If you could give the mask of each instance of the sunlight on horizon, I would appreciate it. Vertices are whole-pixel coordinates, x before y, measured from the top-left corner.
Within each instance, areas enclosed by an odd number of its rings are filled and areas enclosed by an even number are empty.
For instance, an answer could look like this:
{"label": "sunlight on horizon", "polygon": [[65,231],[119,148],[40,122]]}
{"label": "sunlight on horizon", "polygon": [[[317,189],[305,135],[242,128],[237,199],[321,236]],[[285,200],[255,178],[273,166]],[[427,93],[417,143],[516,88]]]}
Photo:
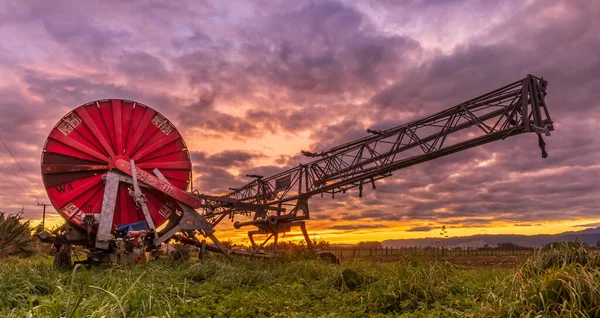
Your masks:
{"label": "sunlight on horizon", "polygon": [[[367,228],[361,229],[360,225],[368,226],[369,222],[344,223],[355,225],[358,229],[350,230],[339,230],[331,229],[317,220],[306,222],[309,235],[313,239],[322,239],[331,243],[341,244],[345,243],[352,244],[364,241],[378,241],[402,239],[440,238],[440,229],[444,225],[441,221],[429,231],[413,232],[407,230],[413,227],[422,225],[422,222],[409,222],[388,227],[376,228]],[[483,226],[463,227],[459,224],[446,225],[448,237],[460,237],[478,235],[523,235],[556,234],[571,231],[579,231],[591,227],[585,227],[581,225],[599,223],[600,219],[579,219],[574,220],[555,222],[545,222],[524,225],[516,223],[500,222],[492,222],[490,226]],[[248,243],[247,229],[252,231],[253,227],[244,228],[237,230],[233,228],[233,224],[226,220],[216,226],[216,236],[223,241],[230,240],[237,243]],[[52,229],[63,224],[64,220],[57,213],[48,213],[46,217],[46,230]],[[297,228],[286,234],[288,240],[302,240],[301,233]],[[32,219],[31,224],[35,227],[40,223],[42,219]],[[266,237],[260,235],[255,237],[257,241]]]}

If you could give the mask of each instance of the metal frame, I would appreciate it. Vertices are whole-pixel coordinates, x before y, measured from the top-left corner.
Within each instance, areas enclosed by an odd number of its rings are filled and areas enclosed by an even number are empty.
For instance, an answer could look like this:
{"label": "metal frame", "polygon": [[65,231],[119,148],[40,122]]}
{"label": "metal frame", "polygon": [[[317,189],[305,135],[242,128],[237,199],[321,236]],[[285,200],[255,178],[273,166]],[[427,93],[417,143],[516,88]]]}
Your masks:
{"label": "metal frame", "polygon": [[[545,101],[547,83],[544,79],[529,75],[523,79],[437,113],[428,117],[385,130],[367,130],[369,136],[318,153],[303,151],[304,155],[316,160],[268,177],[248,175],[255,180],[224,196],[213,196],[183,191],[171,185],[157,168],[153,175],[136,166],[135,162],[117,158],[112,171],[108,171],[98,232],[95,246],[100,249],[108,249],[117,188],[120,181],[133,183],[132,197],[142,209],[150,230],[156,230],[146,206],[140,186],[153,188],[176,200],[182,211],[181,219],[163,234],[154,238],[157,245],[173,237],[202,247],[197,235],[209,237],[217,246],[210,249],[226,254],[230,253],[214,235],[214,227],[228,216],[231,220],[237,215],[251,216],[252,220],[233,224],[236,229],[247,226],[255,226],[257,230],[248,232],[253,248],[252,256],[273,237],[273,252],[275,256],[279,234],[290,231],[292,227],[300,227],[308,246],[312,246],[304,222],[310,218],[308,201],[311,196],[329,194],[333,199],[336,195],[358,187],[358,196],[362,197],[365,186],[370,185],[375,189],[377,180],[391,176],[394,171],[491,142],[529,132],[537,133],[542,155],[546,159],[545,145],[541,133],[548,135],[554,128]],[[266,234],[267,238],[258,248],[252,237],[257,234]],[[176,232],[182,232],[185,236],[176,236]]]}
{"label": "metal frame", "polygon": [[[394,171],[490,142],[527,132],[544,133],[548,135],[554,129],[544,100],[547,81],[529,74],[525,79],[513,83],[425,118],[386,130],[366,130],[372,135],[319,153],[303,151],[304,156],[318,159],[311,162],[266,178],[256,176],[255,180],[230,193],[227,197],[234,198],[239,201],[272,206],[325,193],[332,194],[343,193],[352,188],[359,188],[359,196],[362,196],[363,186],[370,184],[375,188],[375,181],[389,176]],[[288,185],[284,187],[278,186],[277,181],[289,177]],[[475,137],[459,133],[471,127],[476,128],[470,131]]]}
{"label": "metal frame", "polygon": [[[545,101],[547,82],[542,78],[530,75],[523,79],[437,113],[428,117],[385,130],[367,130],[369,136],[318,153],[303,151],[304,155],[316,160],[268,177],[250,174],[255,180],[231,192],[226,198],[235,200],[238,206],[228,203],[225,198],[215,199],[200,195],[203,200],[204,217],[216,226],[225,216],[254,215],[254,219],[248,222],[236,223],[236,228],[253,225],[259,230],[248,232],[252,242],[252,234],[278,233],[309,218],[307,201],[311,196],[329,194],[333,199],[337,193],[344,193],[351,189],[358,188],[358,196],[362,197],[365,185],[376,189],[376,181],[391,176],[394,171],[491,142],[529,132],[537,133],[543,159],[547,157],[542,134],[549,135],[554,128]],[[239,207],[240,203],[249,203],[255,208]],[[299,206],[305,207],[306,213],[298,214]],[[293,208],[286,213],[287,205]],[[275,224],[285,224],[285,226],[272,226]]]}

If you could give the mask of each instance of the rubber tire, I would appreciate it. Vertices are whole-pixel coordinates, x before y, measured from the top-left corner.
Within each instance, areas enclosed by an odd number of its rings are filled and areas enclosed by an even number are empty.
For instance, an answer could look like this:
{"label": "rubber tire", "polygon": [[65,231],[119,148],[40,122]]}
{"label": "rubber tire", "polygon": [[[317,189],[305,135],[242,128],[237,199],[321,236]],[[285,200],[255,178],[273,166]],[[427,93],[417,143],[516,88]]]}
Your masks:
{"label": "rubber tire", "polygon": [[339,264],[340,263],[339,260],[333,253],[329,252],[318,252],[317,254],[319,259],[329,263],[335,264]]}
{"label": "rubber tire", "polygon": [[72,262],[71,253],[69,249],[64,247],[59,250],[59,251],[55,253],[54,258],[53,264],[56,269],[65,270],[70,270],[72,267]]}

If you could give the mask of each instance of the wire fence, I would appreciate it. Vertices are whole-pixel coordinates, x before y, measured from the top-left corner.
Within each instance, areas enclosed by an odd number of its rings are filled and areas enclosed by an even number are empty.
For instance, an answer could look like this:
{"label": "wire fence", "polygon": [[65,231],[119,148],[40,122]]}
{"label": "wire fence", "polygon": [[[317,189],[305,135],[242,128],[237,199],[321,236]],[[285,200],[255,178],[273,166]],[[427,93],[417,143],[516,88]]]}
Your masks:
{"label": "wire fence", "polygon": [[337,247],[333,246],[328,250],[340,258],[350,258],[354,257],[361,258],[389,256],[428,256],[432,257],[451,256],[505,256],[528,255],[533,255],[537,249],[535,248],[519,248],[509,249],[487,248],[468,248],[456,249],[428,247],[394,247],[372,248],[344,247]]}

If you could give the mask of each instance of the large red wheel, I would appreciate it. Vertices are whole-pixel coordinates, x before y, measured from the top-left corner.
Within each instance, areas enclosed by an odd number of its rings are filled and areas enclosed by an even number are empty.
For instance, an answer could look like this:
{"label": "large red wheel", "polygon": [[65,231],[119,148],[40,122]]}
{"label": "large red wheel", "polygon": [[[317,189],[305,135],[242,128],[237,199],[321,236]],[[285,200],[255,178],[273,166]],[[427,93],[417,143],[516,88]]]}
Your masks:
{"label": "large red wheel", "polygon": [[[151,174],[156,167],[172,185],[182,190],[187,190],[191,175],[191,163],[186,145],[181,135],[170,121],[150,107],[131,101],[113,99],[92,102],[78,107],[60,120],[52,130],[44,146],[42,157],[42,169],[43,181],[50,200],[56,209],[65,219],[81,228],[87,227],[83,222],[84,216],[91,215],[98,221],[101,212],[105,183],[103,177],[113,168],[115,159],[134,160],[137,167]],[[120,182],[118,191],[113,221],[115,225],[132,223],[145,220],[142,210],[137,206],[129,192],[133,186]],[[177,205],[170,197],[148,188],[142,188],[151,217],[157,227],[165,223],[177,209]]]}

